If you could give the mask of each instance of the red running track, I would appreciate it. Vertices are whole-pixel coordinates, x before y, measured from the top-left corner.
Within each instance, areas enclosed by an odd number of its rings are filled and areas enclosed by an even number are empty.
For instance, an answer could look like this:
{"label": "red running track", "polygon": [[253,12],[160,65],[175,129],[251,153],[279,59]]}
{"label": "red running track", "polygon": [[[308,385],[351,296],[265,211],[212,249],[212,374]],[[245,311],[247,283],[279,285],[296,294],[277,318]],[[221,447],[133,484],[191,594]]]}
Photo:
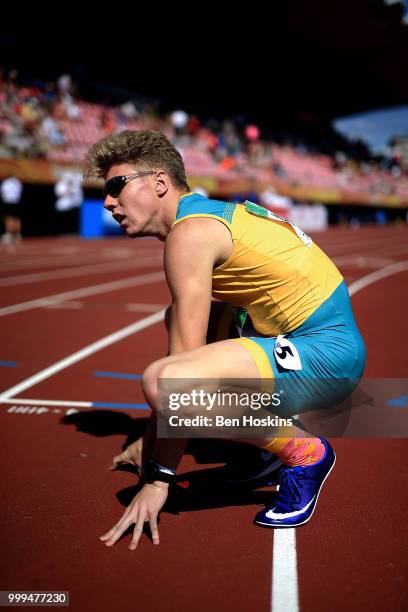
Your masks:
{"label": "red running track", "polygon": [[[306,612],[329,608],[335,610],[407,609],[407,528],[404,494],[408,484],[406,439],[334,439],[338,463],[326,485],[313,520],[290,536],[253,526],[252,518],[269,493],[219,490],[207,469],[221,463],[219,444],[193,444],[183,459],[180,472],[194,471],[188,488],[179,488],[175,501],[160,518],[161,545],[156,549],[145,536],[133,554],[127,548],[129,536],[108,550],[97,539],[117,519],[134,493],[135,475],[128,471],[108,472],[106,468],[128,436],[134,436],[147,411],[81,408],[62,422],[75,402],[144,403],[138,381],[95,376],[95,372],[142,373],[147,364],[166,353],[166,338],[163,323],[157,323],[84,357],[22,390],[16,397],[34,400],[25,406],[18,402],[0,404],[2,443],[1,590],[70,590],[71,609],[84,611],[133,610],[222,610],[291,612],[299,608]],[[15,248],[1,247],[0,277],[1,393],[6,391],[104,337],[156,313],[170,298],[160,274],[161,245],[151,240],[132,242],[124,239],[89,242],[65,239],[27,240]],[[393,273],[396,263],[408,261],[408,231],[400,226],[354,230],[335,229],[314,238],[336,260],[349,285],[385,267],[386,275],[356,292],[351,300],[368,349],[367,377],[408,377],[405,351],[408,335],[405,323],[408,269]],[[67,292],[52,303],[29,306],[28,302]],[[72,406],[45,406],[45,400],[69,401]],[[139,275],[150,279],[147,284],[135,284]],[[292,557],[285,555],[291,541],[294,548]],[[123,286],[102,285],[123,280]],[[86,295],[69,297],[82,289]],[[223,451],[234,452],[228,443]]]}

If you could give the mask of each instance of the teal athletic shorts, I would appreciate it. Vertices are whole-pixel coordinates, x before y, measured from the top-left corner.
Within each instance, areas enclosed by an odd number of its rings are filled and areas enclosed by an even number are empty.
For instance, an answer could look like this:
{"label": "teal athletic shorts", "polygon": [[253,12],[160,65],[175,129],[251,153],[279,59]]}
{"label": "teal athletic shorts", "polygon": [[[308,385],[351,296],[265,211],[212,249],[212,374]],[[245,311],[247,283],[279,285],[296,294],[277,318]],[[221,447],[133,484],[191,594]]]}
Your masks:
{"label": "teal athletic shorts", "polygon": [[344,280],[326,301],[301,325],[285,336],[270,337],[247,335],[244,330],[239,342],[248,348],[258,363],[260,352],[250,343],[255,343],[266,357],[273,371],[274,391],[280,393],[281,405],[276,412],[283,417],[315,409],[329,409],[347,398],[356,387],[365,369],[366,355],[364,343],[355,321],[347,288]]}

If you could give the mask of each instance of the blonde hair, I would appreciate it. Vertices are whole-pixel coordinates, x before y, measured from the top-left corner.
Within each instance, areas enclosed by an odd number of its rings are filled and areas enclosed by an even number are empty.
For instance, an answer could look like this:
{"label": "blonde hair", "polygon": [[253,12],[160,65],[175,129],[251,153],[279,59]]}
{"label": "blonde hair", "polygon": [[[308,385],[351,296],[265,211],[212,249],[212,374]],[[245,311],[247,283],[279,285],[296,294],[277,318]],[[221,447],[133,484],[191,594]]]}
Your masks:
{"label": "blonde hair", "polygon": [[158,131],[140,131],[126,130],[119,133],[111,134],[102,138],[91,147],[86,156],[86,165],[84,173],[85,179],[93,176],[104,178],[112,166],[126,163],[138,165],[140,168],[156,170],[161,169],[167,173],[174,186],[188,191],[190,190],[187,182],[184,164],[181,155],[164,134]]}

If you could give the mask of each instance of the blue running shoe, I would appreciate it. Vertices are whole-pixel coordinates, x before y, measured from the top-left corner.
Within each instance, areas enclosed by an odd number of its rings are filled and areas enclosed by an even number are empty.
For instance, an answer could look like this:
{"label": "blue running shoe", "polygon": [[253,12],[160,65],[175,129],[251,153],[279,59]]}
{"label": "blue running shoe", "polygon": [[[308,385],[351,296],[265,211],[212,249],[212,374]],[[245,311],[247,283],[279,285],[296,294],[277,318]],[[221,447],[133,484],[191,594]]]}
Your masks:
{"label": "blue running shoe", "polygon": [[270,486],[279,484],[279,469],[282,463],[276,455],[260,448],[258,449],[253,448],[252,456],[248,457],[244,464],[228,469],[223,479],[228,483],[237,485],[248,484],[255,487]]}
{"label": "blue running shoe", "polygon": [[309,521],[315,509],[320,491],[326,479],[334,466],[336,458],[334,451],[328,442],[322,438],[320,438],[325,446],[325,454],[319,462],[313,465],[307,466],[292,467],[283,465],[280,470],[280,486],[276,501],[274,505],[257,513],[253,522],[259,525],[269,527],[296,527]]}

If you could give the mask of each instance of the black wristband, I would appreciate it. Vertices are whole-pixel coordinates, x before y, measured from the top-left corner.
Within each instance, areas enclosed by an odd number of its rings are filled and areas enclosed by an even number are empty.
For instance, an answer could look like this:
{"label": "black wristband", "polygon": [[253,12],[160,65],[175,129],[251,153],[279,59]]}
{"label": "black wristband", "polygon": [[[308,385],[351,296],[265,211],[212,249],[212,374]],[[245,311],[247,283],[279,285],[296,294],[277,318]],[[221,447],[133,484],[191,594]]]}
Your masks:
{"label": "black wristband", "polygon": [[147,483],[151,483],[155,481],[159,481],[164,482],[170,484],[175,484],[176,480],[176,471],[170,468],[163,466],[159,464],[154,460],[150,460],[147,465],[145,473],[145,478]]}

